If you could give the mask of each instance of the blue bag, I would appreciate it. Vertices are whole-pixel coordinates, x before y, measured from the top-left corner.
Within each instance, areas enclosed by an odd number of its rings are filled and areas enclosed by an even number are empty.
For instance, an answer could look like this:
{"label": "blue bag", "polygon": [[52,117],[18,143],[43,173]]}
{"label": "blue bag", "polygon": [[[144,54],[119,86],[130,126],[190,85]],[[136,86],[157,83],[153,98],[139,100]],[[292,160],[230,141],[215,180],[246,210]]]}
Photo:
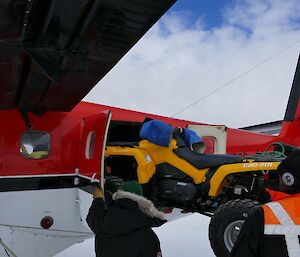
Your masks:
{"label": "blue bag", "polygon": [[200,143],[204,144],[203,140],[193,131],[189,129],[185,128],[184,130],[183,128],[183,132],[181,136],[186,145],[192,148],[194,144],[198,144]]}
{"label": "blue bag", "polygon": [[140,137],[149,141],[152,143],[163,146],[168,147],[169,147],[172,137],[173,127],[161,121],[157,120],[150,120],[152,121],[145,122],[142,127],[140,133]]}

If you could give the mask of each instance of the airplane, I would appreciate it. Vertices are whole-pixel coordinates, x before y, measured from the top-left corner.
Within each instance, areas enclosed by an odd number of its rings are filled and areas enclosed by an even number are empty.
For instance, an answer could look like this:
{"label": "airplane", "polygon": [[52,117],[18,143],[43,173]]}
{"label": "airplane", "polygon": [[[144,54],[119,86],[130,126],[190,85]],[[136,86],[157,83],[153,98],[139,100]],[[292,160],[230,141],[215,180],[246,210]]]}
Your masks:
{"label": "airplane", "polygon": [[104,184],[104,164],[105,146],[109,143],[120,141],[139,141],[139,131],[146,117],[163,121],[176,127],[189,127],[203,137],[207,145],[207,153],[215,154],[251,154],[265,150],[272,142],[280,142],[300,147],[300,139],[298,135],[300,109],[299,104],[299,60],[287,109],[280,133],[276,136],[229,128],[222,125],[210,125],[91,103],[81,102],[82,98],[95,86],[173,4],[176,0],[146,0],[142,1],[122,0],[98,0],[94,1],[74,0],[0,0],[0,111],[1,115],[0,138],[0,256],[43,257],[53,256],[70,246],[93,236],[86,223],[85,218],[92,200],[90,192],[94,181]]}

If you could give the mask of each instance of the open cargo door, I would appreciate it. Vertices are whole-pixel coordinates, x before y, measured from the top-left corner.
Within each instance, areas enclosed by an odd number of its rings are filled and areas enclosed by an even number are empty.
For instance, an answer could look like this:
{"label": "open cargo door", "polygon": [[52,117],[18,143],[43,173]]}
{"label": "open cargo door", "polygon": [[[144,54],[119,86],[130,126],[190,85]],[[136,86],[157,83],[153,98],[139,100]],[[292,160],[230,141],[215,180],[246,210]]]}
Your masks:
{"label": "open cargo door", "polygon": [[79,163],[79,175],[87,178],[94,179],[101,181],[101,186],[103,186],[104,172],[104,158],[107,134],[111,118],[111,112],[108,110],[96,114],[85,117],[82,119],[81,138],[81,145]]}

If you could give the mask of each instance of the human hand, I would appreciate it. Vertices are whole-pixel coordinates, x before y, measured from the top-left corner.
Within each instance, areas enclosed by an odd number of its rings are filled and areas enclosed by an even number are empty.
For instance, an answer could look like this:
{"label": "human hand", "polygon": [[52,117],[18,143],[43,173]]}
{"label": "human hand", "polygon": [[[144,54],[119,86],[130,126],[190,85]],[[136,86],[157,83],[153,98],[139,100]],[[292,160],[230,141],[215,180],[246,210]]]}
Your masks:
{"label": "human hand", "polygon": [[96,198],[103,198],[104,196],[102,189],[100,188],[100,184],[99,186],[95,187],[95,191],[93,193],[93,197]]}

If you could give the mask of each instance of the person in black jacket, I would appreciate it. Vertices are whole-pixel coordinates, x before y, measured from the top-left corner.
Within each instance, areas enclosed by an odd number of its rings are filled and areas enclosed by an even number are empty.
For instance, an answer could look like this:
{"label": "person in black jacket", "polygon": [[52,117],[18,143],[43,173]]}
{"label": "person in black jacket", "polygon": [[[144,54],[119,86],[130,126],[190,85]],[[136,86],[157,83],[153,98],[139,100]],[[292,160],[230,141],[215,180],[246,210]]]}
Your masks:
{"label": "person in black jacket", "polygon": [[235,257],[300,257],[300,244],[299,240],[300,236],[300,151],[295,151],[278,166],[278,171],[280,180],[279,191],[284,193],[274,194],[277,198],[272,197],[272,202],[265,204],[252,214],[245,222],[233,248],[230,256]]}
{"label": "person in black jacket", "polygon": [[156,209],[152,202],[143,197],[141,185],[134,181],[128,181],[123,184],[122,189],[113,194],[112,200],[107,207],[103,200],[103,194],[99,188],[95,190],[93,203],[89,210],[87,221],[88,225],[95,234],[95,247],[96,257],[162,257],[161,253],[160,242],[157,236],[151,228],[160,226],[165,223],[164,214]]}

